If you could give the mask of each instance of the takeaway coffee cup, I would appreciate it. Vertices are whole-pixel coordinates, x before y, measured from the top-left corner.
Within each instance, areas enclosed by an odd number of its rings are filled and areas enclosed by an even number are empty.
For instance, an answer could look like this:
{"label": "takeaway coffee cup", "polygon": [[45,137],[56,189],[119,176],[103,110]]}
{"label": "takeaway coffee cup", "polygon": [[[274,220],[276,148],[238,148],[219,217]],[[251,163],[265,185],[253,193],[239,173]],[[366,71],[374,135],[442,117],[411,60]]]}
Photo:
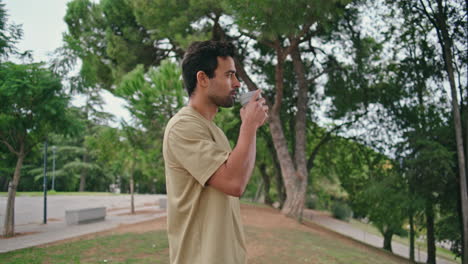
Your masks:
{"label": "takeaway coffee cup", "polygon": [[[252,96],[257,92],[255,89],[254,91],[250,91],[239,95],[239,100],[242,106],[244,106],[250,101]],[[261,98],[261,92],[258,97],[258,99]]]}

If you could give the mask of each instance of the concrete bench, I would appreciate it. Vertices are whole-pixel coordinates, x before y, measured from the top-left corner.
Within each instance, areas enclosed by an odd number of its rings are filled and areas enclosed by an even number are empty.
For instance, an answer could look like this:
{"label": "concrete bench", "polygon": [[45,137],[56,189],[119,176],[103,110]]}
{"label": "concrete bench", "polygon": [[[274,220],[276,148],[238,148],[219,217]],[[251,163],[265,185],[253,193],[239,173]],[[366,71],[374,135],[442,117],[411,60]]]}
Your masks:
{"label": "concrete bench", "polygon": [[159,207],[162,209],[167,209],[167,198],[165,197],[160,197],[158,203],[159,203]]}
{"label": "concrete bench", "polygon": [[106,215],[106,207],[99,207],[97,208],[87,208],[75,210],[66,210],[65,213],[66,223],[69,225],[73,225],[87,223],[97,221],[104,220]]}

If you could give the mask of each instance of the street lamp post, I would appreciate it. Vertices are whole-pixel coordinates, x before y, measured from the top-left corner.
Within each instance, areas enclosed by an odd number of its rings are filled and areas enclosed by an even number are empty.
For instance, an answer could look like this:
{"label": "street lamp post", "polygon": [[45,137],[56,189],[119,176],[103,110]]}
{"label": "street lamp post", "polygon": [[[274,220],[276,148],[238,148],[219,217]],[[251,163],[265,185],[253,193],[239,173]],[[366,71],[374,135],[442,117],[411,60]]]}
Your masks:
{"label": "street lamp post", "polygon": [[52,185],[52,191],[55,191],[55,158],[56,150],[56,146],[54,146],[52,147],[53,153],[53,170]]}
{"label": "street lamp post", "polygon": [[47,149],[48,143],[46,138],[44,146],[44,175],[43,182],[44,200],[44,204],[43,219],[43,223],[46,224],[47,222]]}

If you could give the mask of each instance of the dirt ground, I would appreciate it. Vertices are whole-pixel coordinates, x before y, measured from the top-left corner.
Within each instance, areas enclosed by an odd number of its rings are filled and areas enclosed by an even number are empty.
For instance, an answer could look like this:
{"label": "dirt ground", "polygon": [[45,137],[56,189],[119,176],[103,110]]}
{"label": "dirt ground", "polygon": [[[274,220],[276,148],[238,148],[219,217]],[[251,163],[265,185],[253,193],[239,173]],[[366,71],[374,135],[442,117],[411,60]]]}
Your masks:
{"label": "dirt ground", "polygon": [[[398,262],[407,261],[399,257],[388,253],[380,249],[375,248],[339,234],[318,225],[310,221],[306,221],[302,224],[281,214],[279,210],[272,208],[241,204],[241,213],[244,226],[249,226],[259,228],[264,231],[261,236],[267,239],[272,234],[267,230],[276,229],[283,229],[283,228],[299,230],[305,232],[309,232],[315,235],[325,237],[332,238],[351,245],[354,247],[362,248],[366,250],[372,251],[387,258],[392,258]],[[145,233],[147,232],[166,229],[166,217],[162,217],[154,220],[127,225],[121,225],[114,229],[75,238],[55,242],[41,246],[43,247],[75,241],[91,239],[99,236],[103,236],[112,234],[135,233]],[[247,248],[249,259],[254,257],[261,256],[268,250],[258,243],[251,242],[247,241]],[[311,212],[307,212],[306,217],[311,216]]]}

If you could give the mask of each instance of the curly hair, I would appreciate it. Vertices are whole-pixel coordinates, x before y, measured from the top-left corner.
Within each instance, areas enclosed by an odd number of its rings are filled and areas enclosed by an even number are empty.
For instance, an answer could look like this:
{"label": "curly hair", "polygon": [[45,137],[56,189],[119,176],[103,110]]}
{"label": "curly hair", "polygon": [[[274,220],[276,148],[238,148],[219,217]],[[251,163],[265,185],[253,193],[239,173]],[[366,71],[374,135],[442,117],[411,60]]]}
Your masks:
{"label": "curly hair", "polygon": [[186,52],[182,61],[182,72],[185,88],[187,91],[190,98],[195,89],[197,84],[197,78],[196,76],[198,71],[202,71],[210,78],[215,78],[215,71],[218,65],[217,57],[234,57],[235,52],[235,48],[233,44],[229,42],[219,41],[210,41],[194,42],[190,45]]}

